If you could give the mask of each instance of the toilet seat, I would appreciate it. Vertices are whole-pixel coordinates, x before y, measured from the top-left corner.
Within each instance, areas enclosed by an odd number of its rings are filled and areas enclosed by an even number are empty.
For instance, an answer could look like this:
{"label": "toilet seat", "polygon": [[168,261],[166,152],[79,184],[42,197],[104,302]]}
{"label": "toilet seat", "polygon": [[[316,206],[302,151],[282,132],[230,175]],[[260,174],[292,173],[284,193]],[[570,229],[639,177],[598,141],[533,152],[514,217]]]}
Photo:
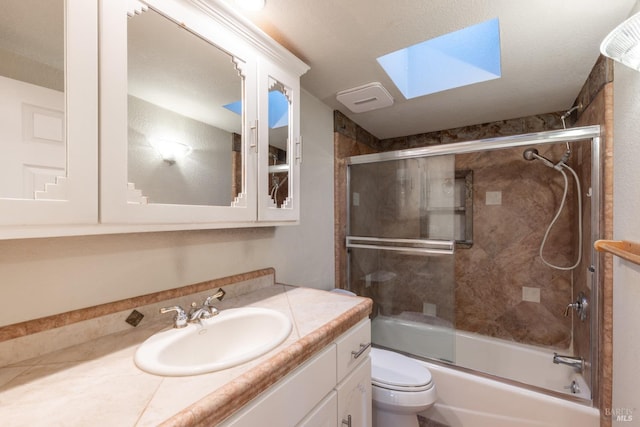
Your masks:
{"label": "toilet seat", "polygon": [[417,392],[431,389],[433,385],[431,374],[428,369],[415,361],[407,357],[397,353],[377,348],[372,348],[370,354],[372,365],[372,385],[386,389],[405,392]]}

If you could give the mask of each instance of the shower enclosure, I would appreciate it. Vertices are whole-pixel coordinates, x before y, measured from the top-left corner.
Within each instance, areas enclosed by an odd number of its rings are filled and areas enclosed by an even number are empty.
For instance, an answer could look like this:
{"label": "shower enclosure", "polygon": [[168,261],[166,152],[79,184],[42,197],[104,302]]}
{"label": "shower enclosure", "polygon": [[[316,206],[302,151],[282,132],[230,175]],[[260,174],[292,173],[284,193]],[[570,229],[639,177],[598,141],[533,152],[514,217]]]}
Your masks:
{"label": "shower enclosure", "polygon": [[373,344],[452,367],[466,369],[529,388],[570,399],[591,402],[597,386],[598,299],[600,286],[598,258],[592,248],[600,233],[600,126],[585,127],[356,156],[348,159],[348,228],[347,235],[348,277],[350,290],[374,299]]}

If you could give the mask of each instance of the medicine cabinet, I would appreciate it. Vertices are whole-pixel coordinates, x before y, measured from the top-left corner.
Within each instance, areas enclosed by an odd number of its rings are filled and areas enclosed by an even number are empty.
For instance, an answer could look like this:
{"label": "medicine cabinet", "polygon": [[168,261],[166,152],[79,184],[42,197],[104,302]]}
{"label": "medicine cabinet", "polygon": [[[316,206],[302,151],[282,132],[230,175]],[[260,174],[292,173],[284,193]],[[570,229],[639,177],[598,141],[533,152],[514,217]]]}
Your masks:
{"label": "medicine cabinet", "polygon": [[302,151],[299,129],[299,78],[309,67],[220,0],[36,0],[26,3],[20,0],[7,0],[0,22],[0,93],[0,139],[3,149],[0,185],[0,239],[5,238],[290,224],[299,219],[299,175]]}
{"label": "medicine cabinet", "polygon": [[288,52],[257,31],[252,32],[231,25],[224,4],[212,1],[154,1],[137,2],[120,0],[101,3],[101,117],[101,220],[106,223],[125,224],[166,224],[187,223],[194,227],[255,223],[259,221],[296,221],[299,216],[299,170],[301,147],[298,133],[299,111],[299,77],[308,67]]}

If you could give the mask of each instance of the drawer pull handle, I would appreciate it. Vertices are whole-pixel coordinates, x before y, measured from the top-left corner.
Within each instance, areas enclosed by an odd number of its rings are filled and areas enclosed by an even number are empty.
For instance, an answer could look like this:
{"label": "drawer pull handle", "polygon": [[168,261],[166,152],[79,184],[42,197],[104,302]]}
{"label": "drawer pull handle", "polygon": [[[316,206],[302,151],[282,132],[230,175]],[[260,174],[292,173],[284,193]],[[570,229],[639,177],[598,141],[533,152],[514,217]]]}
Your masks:
{"label": "drawer pull handle", "polygon": [[350,414],[349,416],[348,414],[347,419],[343,419],[341,424],[344,425],[346,425],[348,427],[352,427],[352,418]]}
{"label": "drawer pull handle", "polygon": [[368,344],[360,344],[360,349],[357,351],[352,351],[351,353],[354,359],[356,359],[360,357],[371,345],[371,343],[366,343]]}

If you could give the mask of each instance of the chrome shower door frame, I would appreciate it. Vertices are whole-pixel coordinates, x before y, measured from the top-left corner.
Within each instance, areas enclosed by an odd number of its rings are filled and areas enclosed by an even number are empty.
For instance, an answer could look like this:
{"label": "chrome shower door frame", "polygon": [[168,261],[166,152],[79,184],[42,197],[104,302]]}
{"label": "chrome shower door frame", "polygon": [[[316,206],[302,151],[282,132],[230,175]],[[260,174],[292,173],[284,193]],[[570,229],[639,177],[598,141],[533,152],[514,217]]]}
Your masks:
{"label": "chrome shower door frame", "polygon": [[[461,154],[510,148],[534,146],[544,144],[550,144],[591,140],[592,155],[591,160],[591,243],[601,238],[601,220],[603,213],[602,200],[603,184],[602,173],[603,151],[601,145],[602,138],[600,125],[596,125],[518,135],[491,138],[453,143],[433,145],[424,147],[354,156],[348,158],[346,162],[347,166],[388,161],[432,156]],[[603,277],[601,267],[600,256],[591,244],[591,264],[589,268],[591,276],[590,349],[592,401],[597,401],[598,397],[599,383],[598,374],[600,361],[598,348],[600,331],[600,302]],[[347,190],[347,230],[351,230],[350,223],[350,192]],[[347,188],[350,188],[350,168],[347,167]],[[347,269],[351,268],[347,261]]]}

